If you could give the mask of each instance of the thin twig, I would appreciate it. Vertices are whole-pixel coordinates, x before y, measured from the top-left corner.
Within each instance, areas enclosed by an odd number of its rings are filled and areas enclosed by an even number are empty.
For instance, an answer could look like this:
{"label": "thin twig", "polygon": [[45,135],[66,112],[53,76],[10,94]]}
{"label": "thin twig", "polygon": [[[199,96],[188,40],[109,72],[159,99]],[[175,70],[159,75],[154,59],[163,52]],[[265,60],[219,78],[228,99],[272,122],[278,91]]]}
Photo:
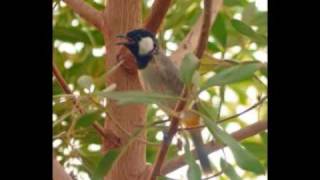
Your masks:
{"label": "thin twig", "polygon": [[229,117],[222,119],[216,122],[218,123],[222,123],[226,121],[240,116],[253,109],[257,107],[264,102],[267,98],[267,96],[264,97],[259,100],[261,101],[258,101],[258,102],[247,109],[239,113]]}
{"label": "thin twig", "polygon": [[[260,133],[267,129],[267,122],[266,120],[262,120],[248,126],[231,134],[237,141],[240,141],[247,138]],[[185,165],[186,165],[184,154],[169,161],[164,164],[162,169],[161,170],[161,175],[164,175],[169,173]],[[222,144],[218,144],[214,142],[210,142],[206,144],[205,143],[204,147],[207,152],[210,153],[220,150],[220,149],[225,147],[226,146]],[[193,150],[192,153],[196,158],[197,156],[195,150]]]}
{"label": "thin twig", "polygon": [[[124,127],[121,126],[119,122],[114,120],[111,116],[109,112],[105,111],[104,111],[110,120],[124,133],[128,136],[131,137],[132,135],[131,133],[127,131]],[[137,138],[137,140],[143,143],[151,145],[159,146],[160,144],[152,142],[146,140],[141,138]],[[90,101],[94,104],[99,108],[103,108],[105,107],[93,99],[93,97],[89,95],[88,97]]]}
{"label": "thin twig", "polygon": [[103,24],[102,13],[93,7],[87,4],[82,0],[64,0],[64,1],[72,10],[78,14],[89,23],[90,23],[100,30],[102,30]]}
{"label": "thin twig", "polygon": [[223,175],[223,171],[219,171],[219,172],[213,175],[202,179],[203,180],[210,180],[210,179],[221,175],[222,173]]}
{"label": "thin twig", "polygon": [[[264,97],[259,100],[261,101],[259,101],[247,109],[241,112],[228,117],[220,120],[216,122],[218,123],[222,123],[224,122],[238,117],[255,108],[262,104],[267,98],[267,96]],[[190,130],[195,129],[202,128],[206,127],[203,125],[201,125],[199,126],[187,128],[179,128],[178,131]]]}

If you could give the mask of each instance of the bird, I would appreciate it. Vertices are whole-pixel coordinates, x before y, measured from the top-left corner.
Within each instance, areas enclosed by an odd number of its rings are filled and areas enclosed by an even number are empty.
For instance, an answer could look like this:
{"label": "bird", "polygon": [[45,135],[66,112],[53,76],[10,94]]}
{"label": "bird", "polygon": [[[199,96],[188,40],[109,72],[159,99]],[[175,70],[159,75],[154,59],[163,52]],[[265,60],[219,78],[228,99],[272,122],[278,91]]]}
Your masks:
{"label": "bird", "polygon": [[[166,56],[159,46],[155,35],[151,32],[145,29],[135,29],[123,34],[119,34],[115,37],[120,38],[123,40],[115,44],[125,46],[135,58],[135,62],[137,66],[139,78],[142,82],[143,89],[149,91],[170,94],[179,96],[183,89],[184,85],[182,81],[179,77],[179,70],[170,58]],[[189,130],[197,154],[200,162],[202,170],[206,175],[212,172],[211,164],[208,157],[208,154],[204,148],[204,143],[201,134],[201,129],[197,128]],[[200,116],[190,111],[183,111],[183,116],[181,121],[183,125],[188,128],[198,126],[200,123]],[[172,109],[175,107],[176,101],[169,101],[161,106],[166,106]]]}

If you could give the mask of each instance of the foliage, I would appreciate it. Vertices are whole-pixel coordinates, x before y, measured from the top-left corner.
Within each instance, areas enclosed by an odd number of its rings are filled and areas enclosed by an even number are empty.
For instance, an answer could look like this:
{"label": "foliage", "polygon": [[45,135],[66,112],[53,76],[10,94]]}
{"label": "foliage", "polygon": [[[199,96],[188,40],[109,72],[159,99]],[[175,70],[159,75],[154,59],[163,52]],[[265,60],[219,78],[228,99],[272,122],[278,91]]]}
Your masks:
{"label": "foliage", "polygon": [[[189,54],[181,67],[180,77],[187,85],[194,84],[194,72],[197,68],[200,73],[199,82],[202,91],[197,94],[197,99],[208,105],[210,113],[206,115],[204,122],[209,128],[205,130],[207,141],[216,139],[220,142],[228,145],[233,153],[233,158],[221,156],[221,160],[217,162],[212,162],[216,166],[225,171],[219,178],[241,179],[246,178],[255,179],[262,170],[267,170],[267,146],[266,141],[267,133],[263,132],[260,136],[253,136],[241,142],[237,142],[228,134],[236,129],[242,128],[253,122],[267,118],[267,105],[263,104],[257,108],[224,123],[218,124],[215,117],[225,118],[238,113],[256,103],[259,99],[267,94],[266,52],[267,46],[267,12],[259,10],[256,5],[256,1],[238,0],[224,0],[224,5],[211,29],[206,54],[201,60],[200,64],[194,64],[193,55]],[[143,103],[148,105],[147,119],[149,123],[167,118],[159,107],[152,104],[158,101],[179,98],[161,94],[134,92],[123,92],[124,94],[112,91],[110,84],[106,84],[105,79],[106,74],[104,62],[105,58],[104,41],[101,33],[82,19],[62,2],[57,1],[58,3],[54,10],[53,25],[53,57],[63,76],[87,113],[82,115],[77,112],[72,103],[72,98],[65,96],[55,78],[53,78],[53,137],[54,151],[61,163],[68,167],[74,167],[74,173],[83,172],[92,178],[95,173],[99,175],[111,167],[109,159],[114,160],[118,152],[113,152],[107,156],[102,156],[98,148],[101,144],[101,139],[90,125],[94,122],[102,124],[108,110],[103,107],[111,99],[120,99],[120,104],[133,103]],[[200,0],[173,1],[158,37],[160,46],[169,54],[175,51],[179,44],[186,36],[202,11]],[[160,143],[159,134],[163,134],[163,128],[169,124],[161,124],[148,129],[147,141]],[[185,150],[187,162],[190,167],[183,177],[191,177],[198,176],[199,167],[194,163],[194,158],[189,154],[189,147]],[[151,145],[147,145],[147,162],[153,162],[158,149]],[[167,159],[171,159],[176,156],[179,150],[175,141],[170,147]],[[150,13],[150,0],[143,0],[143,19]],[[87,0],[86,2],[101,10],[104,6],[102,1]],[[225,88],[221,111],[217,110],[221,100],[221,94],[219,90],[221,86]],[[239,173],[238,167],[245,169],[244,173]],[[80,160],[81,164],[73,163],[74,159]],[[220,116],[214,115],[220,111]]]}

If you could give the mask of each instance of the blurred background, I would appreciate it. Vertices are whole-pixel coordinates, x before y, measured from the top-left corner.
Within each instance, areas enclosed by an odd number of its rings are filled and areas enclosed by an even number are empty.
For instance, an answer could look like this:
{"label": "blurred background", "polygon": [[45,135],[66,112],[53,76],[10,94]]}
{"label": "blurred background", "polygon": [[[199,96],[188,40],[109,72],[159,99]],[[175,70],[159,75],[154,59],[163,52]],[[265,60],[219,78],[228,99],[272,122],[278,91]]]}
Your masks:
{"label": "blurred background", "polygon": [[[104,89],[108,86],[105,82],[105,56],[106,52],[102,35],[94,28],[87,23],[65,5],[63,1],[53,0],[53,41],[54,45],[53,56],[56,64],[75,96],[80,97]],[[224,4],[211,30],[206,55],[203,59],[200,69],[202,82],[215,75],[218,66],[211,60],[229,60],[233,62],[256,61],[267,63],[267,0],[224,0]],[[64,94],[53,76],[53,148],[58,161],[63,165],[68,173],[72,174],[80,180],[89,180],[98,162],[103,157],[100,153],[101,141],[94,129],[90,127],[82,128],[77,127],[70,131],[74,121],[78,118],[72,103]],[[267,102],[260,100],[267,95],[267,72],[256,72],[256,78],[225,86],[224,97],[221,107],[221,119],[241,112],[260,102],[259,106],[238,117],[226,122],[221,125],[227,132],[231,133],[258,121],[267,119]],[[203,0],[171,0],[173,1],[160,32],[157,36],[161,47],[166,50],[168,56],[177,49],[179,44],[188,33],[203,9]],[[267,169],[267,132],[259,134],[241,141],[241,145],[255,155]],[[262,180],[267,179],[267,175],[258,176],[253,173],[245,171],[235,165],[235,161],[230,150],[225,147],[224,152],[220,151],[210,154],[211,161],[219,168],[219,159],[224,156],[229,163],[233,164],[236,172],[243,180]],[[221,90],[217,87],[212,87],[198,95],[202,100],[212,103],[213,107],[218,107],[221,102]],[[149,122],[168,118],[164,112],[158,109],[156,105],[149,105],[147,118]],[[148,131],[148,141],[158,143],[162,141],[163,135],[161,128],[153,128]],[[187,165],[167,175],[169,177],[175,179],[186,179]],[[173,144],[170,148],[167,159],[185,153],[176,146],[178,136],[173,139]],[[154,162],[157,151],[156,147],[148,144],[147,151],[147,162]],[[101,11],[105,6],[105,0],[84,0]],[[143,19],[147,16],[154,0],[143,0]],[[91,84],[87,87],[79,86],[79,79],[90,78]],[[95,107],[85,100],[79,99],[86,109],[94,109]],[[206,128],[202,132],[207,141],[212,140],[212,136]],[[96,118],[102,123],[106,114],[101,112]],[[105,98],[96,100],[103,106],[107,103]],[[225,175],[210,179],[228,179]]]}

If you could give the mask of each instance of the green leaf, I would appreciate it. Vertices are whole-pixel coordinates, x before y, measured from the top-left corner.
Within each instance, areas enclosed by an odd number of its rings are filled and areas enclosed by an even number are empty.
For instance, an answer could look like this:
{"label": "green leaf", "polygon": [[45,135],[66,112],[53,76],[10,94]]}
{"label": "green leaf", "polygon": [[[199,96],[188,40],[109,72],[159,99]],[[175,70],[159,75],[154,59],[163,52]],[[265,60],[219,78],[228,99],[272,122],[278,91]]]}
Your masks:
{"label": "green leaf", "polygon": [[195,72],[199,65],[199,61],[197,57],[192,53],[187,53],[189,54],[186,54],[182,61],[182,63],[180,67],[180,71],[179,74],[180,78],[186,85],[190,85],[191,84],[194,72]]}
{"label": "green leaf", "polygon": [[262,174],[265,172],[264,168],[255,156],[254,156],[248,151],[241,146],[240,145],[234,138],[217,126],[216,122],[215,122],[210,119],[205,115],[201,113],[199,113],[203,119],[206,126],[207,126],[209,130],[218,141],[223,143],[228,146],[231,150],[237,163],[242,169],[246,170],[251,171],[257,174]]}
{"label": "green leaf", "polygon": [[214,53],[217,52],[221,52],[223,49],[222,48],[217,46],[217,44],[212,42],[208,42],[208,50],[209,50]]}
{"label": "green leaf", "polygon": [[72,43],[79,42],[90,43],[90,41],[86,33],[82,31],[78,28],[68,27],[61,27],[55,26],[53,30],[53,37],[54,39],[58,39],[63,41],[67,41]]}
{"label": "green leaf", "polygon": [[268,69],[267,65],[265,66],[262,68],[261,67],[261,72],[264,76],[268,76]]}
{"label": "green leaf", "polygon": [[232,166],[232,165],[225,161],[225,160],[221,158],[220,161],[220,166],[221,168],[224,172],[226,176],[230,178],[230,180],[241,180],[241,178],[236,172]]}
{"label": "green leaf", "polygon": [[225,49],[227,42],[227,32],[226,28],[225,19],[224,15],[221,13],[219,13],[211,30],[214,36],[221,44]]}
{"label": "green leaf", "polygon": [[147,111],[147,115],[146,116],[147,122],[152,122],[153,121],[155,116],[158,109],[154,108],[150,106],[149,106]]}
{"label": "green leaf", "polygon": [[262,67],[261,63],[244,63],[242,64],[233,66],[223,70],[219,72],[214,76],[209,79],[208,80],[203,86],[202,89],[203,90],[211,86],[221,86],[241,81],[246,80],[253,76],[256,71]]}
{"label": "green leaf", "polygon": [[243,2],[239,0],[224,0],[224,3],[223,4],[227,6],[242,6],[243,4]]}
{"label": "green leaf", "polygon": [[239,32],[244,35],[249,36],[247,37],[251,37],[255,36],[256,32],[249,26],[241,21],[236,19],[232,19],[231,22],[232,26]]}
{"label": "green leaf", "polygon": [[261,134],[260,132],[260,136],[262,140],[262,141],[266,147],[268,143],[268,136],[266,132],[262,132]]}
{"label": "green leaf", "polygon": [[151,104],[158,104],[162,102],[166,102],[171,101],[175,102],[176,101],[180,98],[178,97],[172,96],[170,95],[157,93],[153,92],[135,91],[119,91],[115,92],[114,91],[110,92],[98,92],[97,94],[100,96],[110,98],[110,99],[117,100],[119,105],[136,103]]}
{"label": "green leaf", "polygon": [[232,26],[239,32],[244,35],[250,38],[260,44],[266,44],[267,40],[267,38],[263,35],[257,33],[249,26],[243,22],[235,19],[232,19],[231,22]]}
{"label": "green leaf", "polygon": [[267,37],[264,35],[263,35],[256,33],[252,38],[254,41],[261,45],[265,45],[267,42]]}
{"label": "green leaf", "polygon": [[215,109],[212,105],[208,105],[212,103],[209,103],[201,101],[201,113],[203,113],[209,117],[213,119],[215,118],[213,117],[217,117],[218,112],[217,109]]}
{"label": "green leaf", "polygon": [[103,180],[104,177],[112,167],[112,166],[119,155],[121,151],[119,150],[121,149],[112,149],[101,159],[98,165],[96,170],[95,171],[93,176],[93,180]]}
{"label": "green leaf", "polygon": [[267,153],[265,145],[260,143],[254,142],[242,142],[241,144],[249,151],[253,154],[258,158],[261,160],[264,160],[266,157]]}
{"label": "green leaf", "polygon": [[78,85],[82,88],[90,89],[90,87],[93,83],[92,77],[87,75],[83,75],[79,77],[77,81]]}
{"label": "green leaf", "polygon": [[97,120],[102,118],[101,115],[102,111],[94,111],[96,112],[91,112],[84,115],[77,120],[75,128],[86,127],[90,126],[94,121],[98,121]]}
{"label": "green leaf", "polygon": [[201,170],[199,166],[196,162],[196,161],[192,155],[192,154],[189,147],[189,143],[186,143],[185,148],[185,155],[184,153],[185,159],[186,161],[189,166],[187,172],[188,179],[191,180],[201,179]]}
{"label": "green leaf", "polygon": [[[90,37],[89,39],[88,33],[85,32],[79,28],[73,27],[69,27],[55,26],[53,30],[53,38],[56,39],[63,41],[66,41],[71,43],[82,42],[86,44],[91,44]],[[88,32],[91,33],[96,44],[97,45],[101,46],[104,45],[104,40],[102,35],[99,31],[96,30]]]}

